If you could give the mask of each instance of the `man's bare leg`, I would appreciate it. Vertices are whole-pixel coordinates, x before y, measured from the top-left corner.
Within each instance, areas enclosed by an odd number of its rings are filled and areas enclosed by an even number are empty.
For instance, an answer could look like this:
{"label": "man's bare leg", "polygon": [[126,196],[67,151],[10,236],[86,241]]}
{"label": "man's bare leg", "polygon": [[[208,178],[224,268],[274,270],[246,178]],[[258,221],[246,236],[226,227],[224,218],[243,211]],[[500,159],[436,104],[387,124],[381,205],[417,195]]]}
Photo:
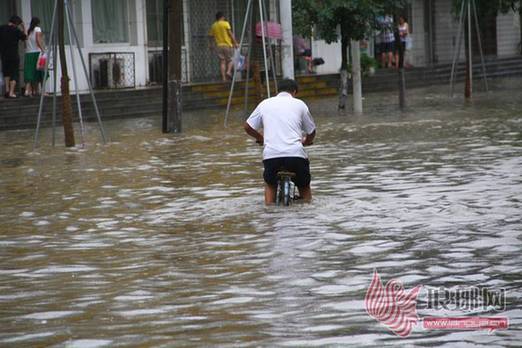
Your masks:
{"label": "man's bare leg", "polygon": [[231,79],[233,75],[232,76],[233,68],[233,61],[230,61],[228,64],[228,68],[226,73],[227,77],[228,75]]}
{"label": "man's bare leg", "polygon": [[15,90],[16,84],[16,80],[11,80],[9,84],[9,96],[11,97],[15,97]]}
{"label": "man's bare leg", "polygon": [[226,76],[226,68],[227,70],[226,61],[224,60],[220,60],[220,68],[222,79],[222,81],[227,81]]}
{"label": "man's bare leg", "polygon": [[311,187],[309,186],[301,188],[299,186],[298,188],[301,199],[303,199],[304,202],[309,203],[310,203],[312,199],[312,196]]}
{"label": "man's bare leg", "polygon": [[276,186],[272,186],[265,183],[265,205],[270,205],[275,204],[276,198],[277,188]]}
{"label": "man's bare leg", "polygon": [[388,66],[389,68],[393,68],[393,58],[394,56],[392,51],[391,50],[388,54]]}

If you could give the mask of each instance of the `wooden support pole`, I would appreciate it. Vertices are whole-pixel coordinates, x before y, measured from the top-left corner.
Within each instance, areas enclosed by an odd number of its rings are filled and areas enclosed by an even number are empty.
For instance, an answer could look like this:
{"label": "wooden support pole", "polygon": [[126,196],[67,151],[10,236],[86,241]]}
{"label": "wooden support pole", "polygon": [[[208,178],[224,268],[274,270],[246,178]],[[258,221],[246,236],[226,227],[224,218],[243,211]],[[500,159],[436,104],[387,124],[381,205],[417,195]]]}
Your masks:
{"label": "wooden support pole", "polygon": [[64,21],[65,17],[64,10],[64,0],[58,0],[58,22],[59,26],[58,30],[60,63],[62,75],[61,80],[62,106],[62,114],[64,131],[65,141],[65,147],[74,147],[75,145],[74,130],[72,120],[72,107],[70,98],[69,79],[67,69],[67,65],[65,47],[65,40],[64,36],[65,28]]}

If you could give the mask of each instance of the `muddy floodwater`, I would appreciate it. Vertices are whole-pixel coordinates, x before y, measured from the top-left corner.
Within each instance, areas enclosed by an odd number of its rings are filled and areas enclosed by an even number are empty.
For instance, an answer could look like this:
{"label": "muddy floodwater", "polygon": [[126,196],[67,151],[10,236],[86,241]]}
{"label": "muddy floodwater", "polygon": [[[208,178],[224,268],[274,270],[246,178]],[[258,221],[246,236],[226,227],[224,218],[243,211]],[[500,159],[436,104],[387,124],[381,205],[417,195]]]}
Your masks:
{"label": "muddy floodwater", "polygon": [[[228,128],[224,130],[222,109],[187,114],[182,135],[161,134],[159,117],[112,121],[105,124],[112,143],[102,146],[95,124],[88,124],[86,148],[50,147],[51,131],[46,128],[41,136],[42,146],[32,152],[32,130],[0,132],[0,346],[33,347],[100,347],[104,346],[177,347],[290,347],[325,346],[520,347],[522,339],[522,80],[491,81],[493,92],[476,92],[474,101],[466,104],[460,96],[449,100],[446,86],[413,90],[408,95],[409,111],[398,113],[395,93],[366,94],[364,116],[338,115],[335,98],[309,102],[318,127],[316,142],[309,150],[314,198],[312,205],[297,204],[287,208],[263,206],[261,149],[241,131],[240,113],[233,115]],[[507,330],[427,330],[420,320],[407,338],[401,338],[366,313],[364,299],[375,269],[385,285],[391,278],[402,282],[407,291],[421,284],[416,310],[420,319],[429,316],[473,316],[509,318]],[[503,305],[428,309],[424,306],[429,288],[480,287],[504,292]]]}

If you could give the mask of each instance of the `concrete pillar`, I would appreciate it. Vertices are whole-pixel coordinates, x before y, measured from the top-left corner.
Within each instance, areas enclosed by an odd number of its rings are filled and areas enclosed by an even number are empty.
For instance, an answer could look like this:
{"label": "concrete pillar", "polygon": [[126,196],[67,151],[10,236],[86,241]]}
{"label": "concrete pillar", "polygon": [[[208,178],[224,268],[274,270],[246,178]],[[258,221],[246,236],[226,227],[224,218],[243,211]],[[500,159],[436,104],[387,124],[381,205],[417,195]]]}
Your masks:
{"label": "concrete pillar", "polygon": [[353,97],[354,99],[353,104],[354,114],[362,114],[363,110],[362,99],[362,81],[361,76],[360,53],[360,46],[359,41],[353,40],[351,41],[352,63],[352,70],[353,92]]}
{"label": "concrete pillar", "polygon": [[282,33],[283,37],[282,42],[282,67],[283,77],[293,79],[295,78],[294,71],[293,43],[292,18],[292,9],[291,0],[280,0],[280,14],[282,29]]}

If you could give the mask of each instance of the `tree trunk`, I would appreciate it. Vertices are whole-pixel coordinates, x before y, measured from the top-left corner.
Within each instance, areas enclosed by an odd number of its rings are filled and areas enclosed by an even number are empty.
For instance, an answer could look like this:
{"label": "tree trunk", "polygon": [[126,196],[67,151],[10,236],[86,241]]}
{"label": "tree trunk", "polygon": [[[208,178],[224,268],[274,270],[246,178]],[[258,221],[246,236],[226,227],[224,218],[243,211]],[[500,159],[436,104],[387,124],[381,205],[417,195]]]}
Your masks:
{"label": "tree trunk", "polygon": [[359,115],[363,113],[362,94],[361,64],[360,63],[360,46],[359,41],[355,40],[351,40],[352,65],[352,75],[353,97],[353,108],[354,114]]}
{"label": "tree trunk", "polygon": [[341,29],[341,36],[342,36],[341,40],[342,54],[341,52],[342,59],[340,76],[339,101],[338,110],[345,110],[347,101],[348,91],[348,57],[347,52],[349,40],[347,36],[344,35],[344,29],[343,31],[344,26],[342,24]]}
{"label": "tree trunk", "polygon": [[58,8],[59,32],[58,30],[59,38],[59,51],[61,70],[62,75],[61,80],[62,104],[62,114],[64,131],[65,141],[65,147],[75,147],[74,130],[72,120],[72,107],[70,98],[69,81],[66,58],[64,36],[64,1],[58,1]]}

